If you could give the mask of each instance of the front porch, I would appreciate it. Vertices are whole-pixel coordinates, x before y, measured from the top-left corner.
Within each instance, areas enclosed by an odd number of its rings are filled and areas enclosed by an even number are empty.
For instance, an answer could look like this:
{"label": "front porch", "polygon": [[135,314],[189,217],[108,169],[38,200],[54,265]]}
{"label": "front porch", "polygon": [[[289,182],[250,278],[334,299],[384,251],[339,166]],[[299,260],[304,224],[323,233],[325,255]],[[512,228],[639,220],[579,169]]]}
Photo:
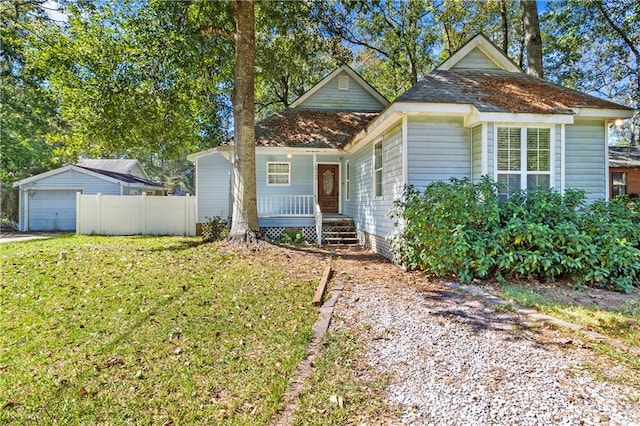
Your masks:
{"label": "front porch", "polygon": [[299,195],[266,195],[258,196],[257,203],[260,228],[264,235],[273,239],[278,239],[285,231],[293,229],[300,230],[305,240],[315,242],[319,245],[352,245],[359,244],[353,218],[337,213],[323,213],[319,205],[316,201],[314,195]]}

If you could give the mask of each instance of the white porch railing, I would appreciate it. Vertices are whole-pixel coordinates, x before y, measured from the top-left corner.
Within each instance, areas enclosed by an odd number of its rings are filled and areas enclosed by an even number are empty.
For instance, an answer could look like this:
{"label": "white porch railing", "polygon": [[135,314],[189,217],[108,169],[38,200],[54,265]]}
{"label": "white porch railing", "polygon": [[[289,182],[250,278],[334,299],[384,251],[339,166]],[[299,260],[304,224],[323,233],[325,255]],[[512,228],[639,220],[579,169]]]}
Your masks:
{"label": "white porch railing", "polygon": [[259,196],[257,201],[258,215],[262,217],[275,216],[314,216],[314,199],[313,195],[266,195],[264,196]]}
{"label": "white porch railing", "polygon": [[322,246],[322,232],[323,224],[322,213],[320,207],[318,203],[314,203],[314,213],[316,232],[317,238],[317,242],[318,246]]}

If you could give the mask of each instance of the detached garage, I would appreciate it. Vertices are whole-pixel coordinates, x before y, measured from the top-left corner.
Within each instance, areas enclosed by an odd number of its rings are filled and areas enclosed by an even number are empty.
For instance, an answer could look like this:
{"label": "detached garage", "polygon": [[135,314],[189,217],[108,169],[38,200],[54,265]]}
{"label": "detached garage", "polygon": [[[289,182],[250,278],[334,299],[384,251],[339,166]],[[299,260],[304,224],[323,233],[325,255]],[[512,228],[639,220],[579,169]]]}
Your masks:
{"label": "detached garage", "polygon": [[138,195],[144,193],[151,195],[162,194],[162,185],[135,175],[74,165],[70,165],[34,176],[14,183],[13,187],[19,187],[19,231],[76,231],[76,193],[114,195]]}

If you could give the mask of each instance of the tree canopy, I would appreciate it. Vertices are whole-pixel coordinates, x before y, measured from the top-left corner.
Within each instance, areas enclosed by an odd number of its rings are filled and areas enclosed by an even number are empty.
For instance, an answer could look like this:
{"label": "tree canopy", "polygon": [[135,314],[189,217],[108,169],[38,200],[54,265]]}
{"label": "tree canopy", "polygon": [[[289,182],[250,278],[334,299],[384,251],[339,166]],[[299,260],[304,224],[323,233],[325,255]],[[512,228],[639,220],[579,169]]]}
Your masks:
{"label": "tree canopy", "polygon": [[[190,0],[175,2],[160,0],[128,0],[120,2],[93,2],[82,0],[4,0],[0,3],[1,69],[1,171],[3,211],[10,211],[8,189],[12,181],[87,157],[127,157],[140,159],[156,180],[167,182],[188,178],[190,165],[184,161],[186,154],[214,146],[233,135],[232,96],[236,55],[232,34],[235,30],[233,1]],[[520,0],[386,0],[297,2],[281,1],[257,1],[255,10],[256,46],[255,107],[258,120],[287,106],[342,62],[350,65],[391,101],[481,31],[525,69],[529,55]],[[561,0],[548,2],[539,16],[545,79],[635,107],[636,117],[621,129],[620,140],[639,145],[640,71],[640,5],[634,0]],[[51,6],[60,8],[54,16]]]}

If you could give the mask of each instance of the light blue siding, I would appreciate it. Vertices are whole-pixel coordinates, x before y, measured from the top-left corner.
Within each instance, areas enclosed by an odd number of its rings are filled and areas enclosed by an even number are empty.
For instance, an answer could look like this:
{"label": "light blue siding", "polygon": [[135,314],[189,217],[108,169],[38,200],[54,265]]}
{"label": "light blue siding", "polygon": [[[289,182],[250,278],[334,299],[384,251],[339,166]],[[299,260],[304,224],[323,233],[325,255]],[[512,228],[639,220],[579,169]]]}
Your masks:
{"label": "light blue siding", "polygon": [[[302,103],[296,108],[315,109],[328,109],[346,111],[380,111],[384,106],[358,83],[343,71],[336,76]],[[341,90],[337,87],[340,76],[346,76],[349,80],[348,90]]]}
{"label": "light blue siding", "polygon": [[575,124],[566,126],[565,131],[566,144],[565,151],[566,164],[565,173],[565,187],[586,190],[588,202],[606,198],[605,175],[605,126],[603,121],[597,120],[576,120]]}
{"label": "light blue siding", "polygon": [[197,223],[206,222],[208,218],[219,217],[227,220],[230,216],[230,167],[228,162],[225,157],[215,152],[208,155],[203,156],[197,159],[196,189],[198,211],[197,216]]}
{"label": "light blue siding", "polygon": [[[79,191],[86,195],[101,193],[105,195],[121,195],[121,190],[119,184],[73,170],[68,170],[57,174],[39,179],[21,186],[21,200],[19,214],[19,229],[24,232],[27,228],[27,214],[26,209],[45,207],[35,202],[33,206],[29,207],[29,198],[43,199],[37,193],[47,190],[57,190],[47,194],[47,204],[55,203],[55,197],[51,198],[55,193],[60,194],[61,198],[61,204],[65,213],[71,215],[71,209],[67,208],[68,202],[67,197],[69,191]],[[36,226],[44,225],[45,211],[34,212],[36,217],[43,217],[32,224]],[[72,218],[68,217],[59,219],[60,223],[68,223]],[[64,230],[75,229],[75,227],[64,226]],[[75,218],[75,211],[73,215]]]}
{"label": "light blue siding", "polygon": [[497,65],[486,56],[481,50],[477,48],[472,49],[468,54],[452,67],[452,69],[492,69],[496,70],[500,69]]}
{"label": "light blue siding", "polygon": [[470,178],[471,170],[471,134],[470,129],[463,127],[463,119],[455,119],[424,117],[410,117],[408,125],[408,183],[414,186],[421,192],[429,183],[436,181],[447,181],[452,177],[457,179]]}
{"label": "light blue siding", "polygon": [[401,197],[403,192],[403,176],[402,163],[403,159],[401,126],[396,126],[383,135],[383,196],[379,198],[374,197],[373,188],[373,146],[379,139],[369,143],[348,157],[351,165],[351,196],[349,201],[343,200],[343,210],[345,215],[352,216],[359,231],[387,238],[394,231],[393,220],[387,217],[395,201]]}
{"label": "light blue siding", "polygon": [[478,182],[482,175],[482,125],[479,125],[472,128],[472,178],[474,182]]}
{"label": "light blue siding", "polygon": [[[313,156],[309,155],[293,155],[291,159],[284,155],[268,155],[260,154],[256,156],[256,176],[257,196],[270,195],[313,195],[314,170],[313,167]],[[290,163],[291,176],[290,177],[290,185],[267,185],[267,162]]]}

